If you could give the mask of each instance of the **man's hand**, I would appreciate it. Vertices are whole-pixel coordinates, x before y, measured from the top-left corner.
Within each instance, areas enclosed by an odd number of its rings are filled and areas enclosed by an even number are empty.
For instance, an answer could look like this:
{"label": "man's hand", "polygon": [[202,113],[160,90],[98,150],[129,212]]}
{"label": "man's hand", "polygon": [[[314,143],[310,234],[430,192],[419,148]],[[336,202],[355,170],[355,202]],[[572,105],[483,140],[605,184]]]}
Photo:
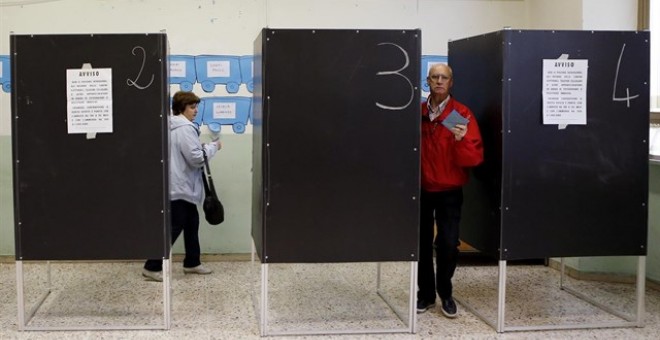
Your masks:
{"label": "man's hand", "polygon": [[454,135],[456,141],[459,141],[463,139],[467,132],[467,125],[459,124],[457,124],[451,129],[450,130]]}

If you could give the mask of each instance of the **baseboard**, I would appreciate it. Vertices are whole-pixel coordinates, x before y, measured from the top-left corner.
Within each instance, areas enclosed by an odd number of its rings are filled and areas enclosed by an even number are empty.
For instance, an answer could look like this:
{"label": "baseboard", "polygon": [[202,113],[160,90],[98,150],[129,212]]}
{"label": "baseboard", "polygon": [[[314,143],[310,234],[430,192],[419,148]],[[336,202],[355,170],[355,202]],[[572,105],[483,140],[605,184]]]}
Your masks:
{"label": "baseboard", "polygon": [[[248,261],[252,258],[250,253],[233,253],[231,254],[202,254],[201,257],[202,262],[225,262],[244,261]],[[145,260],[83,260],[81,261],[57,261],[60,262],[94,262],[98,263],[103,262],[141,262]],[[0,263],[13,263],[16,261],[15,256],[11,255],[0,255]],[[185,254],[172,254],[172,262],[182,262]]]}
{"label": "baseboard", "polygon": [[[566,275],[577,280],[592,281],[616,283],[623,283],[632,284],[636,282],[636,275],[628,274],[604,273],[580,271],[574,268],[565,265],[565,271]],[[646,286],[649,288],[660,291],[660,282],[647,278],[646,281]],[[552,268],[557,270],[561,270],[561,262],[550,258],[548,265]]]}
{"label": "baseboard", "polygon": [[[619,283],[634,283],[636,279],[635,275],[604,273],[583,272],[567,266],[566,265],[565,270],[566,275],[579,280]],[[201,258],[203,262],[223,262],[246,261],[251,260],[251,253],[237,253],[235,254],[202,254]],[[660,291],[660,282],[647,278],[646,285],[649,288]],[[0,263],[15,263],[15,256],[11,255],[0,255]],[[559,261],[551,259],[548,264],[552,269],[560,270],[560,265]],[[184,254],[173,254],[173,262],[183,262]],[[77,261],[75,262],[124,262],[113,260]],[[470,254],[462,253],[463,258],[478,257],[478,254]],[[144,260],[125,260],[125,262],[140,262]]]}

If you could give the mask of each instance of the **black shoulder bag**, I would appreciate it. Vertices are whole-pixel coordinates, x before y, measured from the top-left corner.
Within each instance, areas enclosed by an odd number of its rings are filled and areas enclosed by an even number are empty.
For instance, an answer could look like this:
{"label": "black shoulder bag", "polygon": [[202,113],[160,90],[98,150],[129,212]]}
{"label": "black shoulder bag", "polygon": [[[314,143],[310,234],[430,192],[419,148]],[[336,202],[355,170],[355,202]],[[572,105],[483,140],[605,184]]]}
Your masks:
{"label": "black shoulder bag", "polygon": [[205,192],[205,198],[203,204],[203,209],[206,221],[212,225],[218,225],[224,221],[224,208],[216,193],[213,182],[205,150],[202,148],[206,172],[203,171],[203,180]]}

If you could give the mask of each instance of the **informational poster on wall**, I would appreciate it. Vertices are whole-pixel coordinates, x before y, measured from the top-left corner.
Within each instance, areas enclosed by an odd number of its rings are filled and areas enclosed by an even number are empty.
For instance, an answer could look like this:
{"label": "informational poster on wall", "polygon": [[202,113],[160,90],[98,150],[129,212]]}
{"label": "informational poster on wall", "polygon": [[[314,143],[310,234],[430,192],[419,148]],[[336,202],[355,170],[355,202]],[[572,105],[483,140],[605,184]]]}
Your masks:
{"label": "informational poster on wall", "polygon": [[89,134],[100,133],[113,133],[113,127],[112,74],[112,69],[108,68],[84,68],[82,69],[67,69],[67,116],[68,134],[74,134],[85,133]]}
{"label": "informational poster on wall", "polygon": [[170,77],[179,77],[183,78],[186,77],[186,62],[182,60],[180,61],[170,61],[169,66],[169,73]]}
{"label": "informational poster on wall", "polygon": [[208,77],[227,77],[231,76],[230,65],[229,61],[208,61],[207,64],[207,73]]}
{"label": "informational poster on wall", "polygon": [[220,102],[216,103],[213,103],[213,119],[234,119],[237,117],[236,110],[236,103],[225,103]]}
{"label": "informational poster on wall", "polygon": [[588,60],[554,59],[549,60],[543,59],[543,124],[548,125],[552,125],[556,124],[562,126],[571,125],[586,125],[587,103],[586,99],[587,85]]}

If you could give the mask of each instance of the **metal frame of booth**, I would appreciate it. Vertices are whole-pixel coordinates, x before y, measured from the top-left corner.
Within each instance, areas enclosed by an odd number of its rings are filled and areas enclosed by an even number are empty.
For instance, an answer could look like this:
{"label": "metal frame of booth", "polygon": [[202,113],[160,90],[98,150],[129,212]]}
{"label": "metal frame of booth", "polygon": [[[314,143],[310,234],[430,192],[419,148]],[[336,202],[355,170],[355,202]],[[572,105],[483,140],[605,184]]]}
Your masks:
{"label": "metal frame of booth", "polygon": [[[410,261],[410,266],[408,314],[404,315],[401,311],[397,309],[391,301],[381,290],[381,262],[376,262],[377,266],[377,278],[376,293],[406,326],[402,328],[380,329],[350,329],[328,330],[317,330],[305,329],[297,331],[293,330],[289,330],[275,331],[271,330],[269,323],[269,306],[268,301],[269,263],[261,263],[261,276],[259,309],[258,313],[261,336],[309,335],[328,335],[351,334],[371,334],[394,333],[415,333],[417,317],[416,310],[417,268],[417,261]],[[255,248],[253,243],[251,259],[253,265],[255,261]]]}
{"label": "metal frame of booth", "polygon": [[[461,299],[463,305],[499,332],[517,331],[625,327],[642,327],[647,247],[648,201],[648,31],[528,30],[506,28],[498,31],[451,41],[448,46],[448,58],[455,74],[462,81],[455,83],[452,94],[472,110],[479,123],[484,149],[484,162],[473,170],[466,190],[464,211],[461,232],[462,239],[484,253],[492,255],[499,261],[497,312],[495,320],[490,312],[487,317]],[[596,301],[601,296],[584,294],[566,285],[563,259],[560,271],[559,288],[615,317],[600,319],[598,314],[591,321],[553,320],[551,325],[507,325],[505,317],[507,276],[507,261],[527,259],[577,257],[583,256],[638,256],[636,310],[623,313]],[[550,72],[544,65],[560,59],[582,60],[588,68],[582,75],[584,95],[579,99],[585,122],[567,124],[543,118],[552,100],[543,81]],[[617,120],[625,111],[627,117],[624,130]],[[626,134],[612,139],[615,130]],[[576,68],[567,73],[575,76],[579,72]],[[532,323],[517,319],[514,323]],[[607,170],[610,163],[616,171]],[[617,97],[629,95],[624,101]],[[476,88],[471,84],[483,84]]]}
{"label": "metal frame of booth", "polygon": [[36,304],[35,303],[26,314],[24,284],[24,274],[23,261],[17,260],[16,265],[17,300],[18,304],[18,331],[25,331],[36,330],[43,331],[66,330],[142,330],[161,329],[166,330],[170,329],[171,323],[171,259],[163,259],[163,325],[110,325],[96,326],[92,325],[86,326],[30,326],[29,324],[39,309],[53,291],[51,276],[51,261],[46,261],[47,269],[47,290],[41,294]]}
{"label": "metal frame of booth", "polygon": [[[418,250],[419,199],[420,88],[412,85],[420,83],[421,31],[392,29],[281,29],[263,28],[254,41],[254,71],[253,132],[252,223],[253,255],[257,249],[261,264],[260,303],[255,302],[262,335],[364,334],[375,333],[415,332],[416,277]],[[409,264],[411,274],[396,275],[410,281],[404,289],[410,294],[406,307],[397,311],[381,287],[381,272],[378,264],[376,291],[387,306],[383,310],[393,309],[395,324],[375,325],[371,330],[358,325],[334,325],[333,329],[315,330],[271,326],[269,286],[272,264],[386,263],[399,262]],[[321,86],[307,87],[301,84],[311,77],[322,80]],[[307,107],[319,97],[325,98],[322,105],[316,105],[312,115]],[[351,210],[357,202],[367,202],[357,215]],[[392,157],[397,159],[395,166],[376,167],[391,161]],[[378,141],[364,136],[392,136]],[[385,98],[399,106],[385,105],[380,102]],[[306,131],[303,135],[290,133],[298,129]],[[326,117],[324,124],[318,125],[318,117]],[[396,73],[394,78],[380,77]],[[292,63],[292,56],[301,60]],[[338,48],[348,53],[337,53]]]}
{"label": "metal frame of booth", "polygon": [[[171,251],[169,185],[169,151],[167,34],[162,33],[94,34],[10,34],[11,73],[16,76],[11,88],[13,197],[18,330],[94,330],[169,329],[171,309]],[[60,300],[66,293],[78,297],[79,292],[70,282],[88,286],[84,278],[76,280],[65,279],[60,287],[53,287],[51,262],[120,261],[147,259],[163,259],[163,310],[162,325],[158,309],[153,320],[121,319],[102,314],[99,321],[81,313],[73,302]],[[63,96],[71,88],[92,88],[88,85],[79,85],[68,74],[88,77],[85,84],[103,83],[93,90],[99,96],[87,97],[88,92],[78,92],[81,97]],[[34,282],[25,278],[27,262],[34,263],[41,278],[45,262],[46,282]],[[96,116],[93,120],[104,121],[103,126],[73,122],[87,120],[88,114]],[[108,292],[112,286],[101,284],[99,288],[90,287],[92,294]],[[93,107],[85,99],[103,101],[102,105]],[[91,299],[91,307],[102,306],[102,301]],[[69,307],[73,307],[74,315],[57,307]],[[126,195],[126,188],[134,189],[134,194]],[[142,148],[127,148],[138,142]],[[64,317],[55,322],[51,317]],[[143,312],[152,317],[152,311]]]}
{"label": "metal frame of booth", "polygon": [[565,275],[565,269],[564,258],[561,258],[560,271],[560,279],[559,288],[569,293],[582,300],[587,302],[600,309],[624,320],[619,322],[598,322],[579,324],[528,325],[506,325],[505,319],[506,299],[507,261],[503,260],[498,261],[498,289],[497,316],[496,320],[490,319],[476,308],[457,295],[455,299],[468,310],[486,323],[499,333],[511,331],[559,330],[566,329],[616,328],[625,327],[643,327],[643,317],[645,310],[644,302],[645,294],[646,256],[638,256],[637,272],[636,279],[636,304],[635,315],[631,317],[620,311],[615,310],[570,287],[566,286],[564,281]]}

